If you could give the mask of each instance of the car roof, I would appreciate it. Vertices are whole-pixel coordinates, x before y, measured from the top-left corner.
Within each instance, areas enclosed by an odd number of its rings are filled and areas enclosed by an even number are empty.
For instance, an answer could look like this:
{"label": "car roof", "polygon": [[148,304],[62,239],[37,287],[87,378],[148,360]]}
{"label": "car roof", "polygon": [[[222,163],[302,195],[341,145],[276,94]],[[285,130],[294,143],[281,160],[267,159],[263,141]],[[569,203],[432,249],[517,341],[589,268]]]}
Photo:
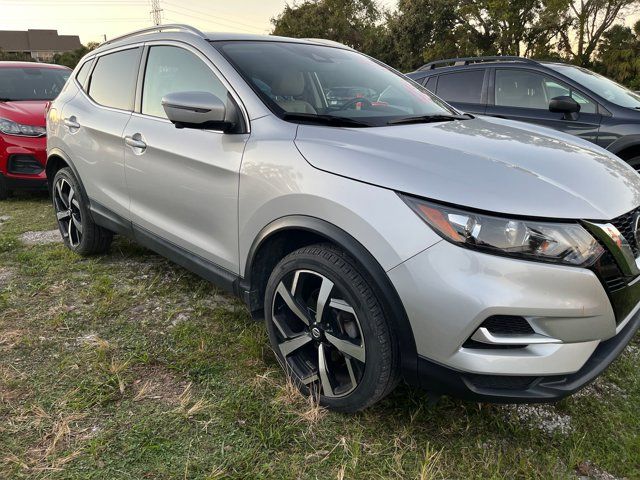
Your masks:
{"label": "car roof", "polygon": [[0,61],[0,68],[10,68],[8,67],[17,68],[40,68],[63,69],[70,69],[63,65],[51,64],[34,62],[14,61]]}

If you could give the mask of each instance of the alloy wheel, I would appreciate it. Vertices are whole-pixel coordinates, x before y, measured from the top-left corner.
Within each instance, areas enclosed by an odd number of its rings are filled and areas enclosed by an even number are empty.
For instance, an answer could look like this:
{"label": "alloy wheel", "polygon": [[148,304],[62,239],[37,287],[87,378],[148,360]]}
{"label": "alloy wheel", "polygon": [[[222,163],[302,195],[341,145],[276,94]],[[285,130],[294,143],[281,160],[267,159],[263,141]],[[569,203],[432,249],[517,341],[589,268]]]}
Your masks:
{"label": "alloy wheel", "polygon": [[70,246],[75,248],[79,245],[82,239],[83,226],[80,205],[77,198],[77,194],[69,182],[65,178],[60,178],[56,183],[54,189],[54,204],[59,228],[64,239],[68,241]]}
{"label": "alloy wheel", "polygon": [[347,302],[343,291],[324,275],[310,270],[296,270],[286,275],[278,285],[273,300],[271,317],[275,327],[278,347],[286,369],[291,373],[314,394],[321,394],[327,397],[344,397],[356,388],[363,377],[366,359],[364,338],[361,326],[353,307]]}

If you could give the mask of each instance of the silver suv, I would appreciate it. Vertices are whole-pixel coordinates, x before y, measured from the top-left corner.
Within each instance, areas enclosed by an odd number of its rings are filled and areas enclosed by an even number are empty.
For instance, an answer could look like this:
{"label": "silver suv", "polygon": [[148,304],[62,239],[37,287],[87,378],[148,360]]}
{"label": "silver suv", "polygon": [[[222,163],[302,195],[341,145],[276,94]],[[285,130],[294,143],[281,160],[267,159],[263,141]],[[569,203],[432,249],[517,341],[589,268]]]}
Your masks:
{"label": "silver suv", "polygon": [[[631,167],[592,143],[548,129],[495,118],[475,118],[452,108],[422,87],[376,60],[329,41],[226,34],[205,34],[186,26],[175,25],[135,32],[104,44],[84,58],[48,112],[48,175],[59,226],[68,247],[82,256],[107,251],[114,233],[127,235],[242,298],[255,317],[265,319],[272,348],[283,368],[304,393],[318,396],[321,404],[339,411],[356,411],[382,399],[402,379],[438,394],[446,393],[477,400],[511,402],[552,401],[573,393],[599,375],[622,351],[640,325],[640,177]],[[336,102],[336,90],[354,95]]]}

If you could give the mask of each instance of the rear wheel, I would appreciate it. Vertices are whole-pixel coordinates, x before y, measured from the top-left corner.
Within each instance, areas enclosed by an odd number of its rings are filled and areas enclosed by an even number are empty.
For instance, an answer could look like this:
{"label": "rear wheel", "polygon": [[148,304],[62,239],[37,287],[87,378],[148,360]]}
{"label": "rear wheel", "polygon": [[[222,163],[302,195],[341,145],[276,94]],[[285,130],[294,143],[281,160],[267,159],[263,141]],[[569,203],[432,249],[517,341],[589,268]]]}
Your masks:
{"label": "rear wheel", "polygon": [[398,382],[398,352],[392,331],[383,313],[382,306],[355,261],[344,252],[329,244],[319,244],[299,249],[287,256],[276,267],[269,278],[265,298],[265,312],[271,345],[281,365],[303,394],[315,396],[323,406],[339,411],[350,412],[360,410],[378,401],[390,392]]}
{"label": "rear wheel", "polygon": [[73,251],[81,255],[88,255],[106,252],[112,241],[113,233],[95,224],[88,209],[88,202],[82,193],[78,181],[70,168],[62,168],[56,174],[53,181],[52,196],[53,203],[59,228],[66,246]]}

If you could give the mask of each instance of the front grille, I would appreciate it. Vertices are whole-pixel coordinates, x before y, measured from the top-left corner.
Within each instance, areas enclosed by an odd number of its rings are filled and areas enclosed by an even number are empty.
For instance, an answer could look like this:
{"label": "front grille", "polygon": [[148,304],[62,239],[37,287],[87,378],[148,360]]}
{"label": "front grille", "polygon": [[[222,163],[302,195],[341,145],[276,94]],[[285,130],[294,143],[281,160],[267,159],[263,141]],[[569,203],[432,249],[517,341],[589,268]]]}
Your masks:
{"label": "front grille", "polygon": [[627,281],[620,270],[612,254],[607,249],[592,268],[603,284],[606,290],[609,294],[613,293],[627,286]]}
{"label": "front grille", "polygon": [[616,218],[610,222],[615,226],[628,242],[633,252],[635,258],[639,257],[640,252],[640,248],[635,238],[635,219],[638,212],[640,212],[640,207],[639,207],[627,213]]}
{"label": "front grille", "polygon": [[30,155],[13,155],[9,158],[8,165],[8,169],[9,173],[18,174],[40,174],[43,170],[43,166],[38,162],[36,158]]}

